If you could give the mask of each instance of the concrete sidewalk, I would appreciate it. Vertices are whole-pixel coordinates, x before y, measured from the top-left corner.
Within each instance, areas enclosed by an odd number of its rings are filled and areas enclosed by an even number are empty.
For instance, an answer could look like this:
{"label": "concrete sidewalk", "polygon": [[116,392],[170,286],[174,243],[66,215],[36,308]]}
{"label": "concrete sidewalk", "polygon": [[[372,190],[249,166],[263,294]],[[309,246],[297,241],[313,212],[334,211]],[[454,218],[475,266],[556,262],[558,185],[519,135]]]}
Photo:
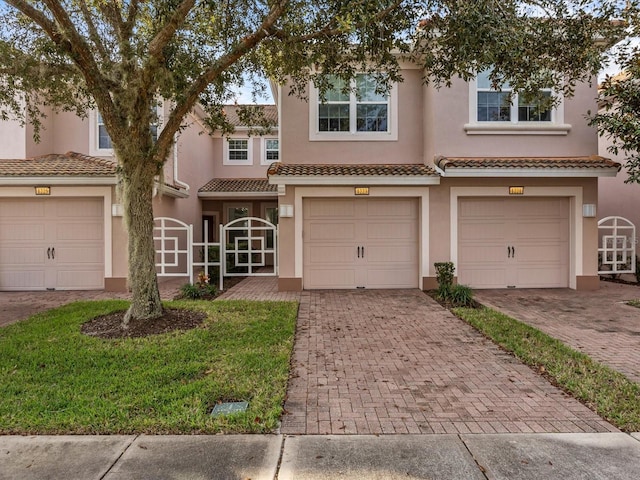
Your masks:
{"label": "concrete sidewalk", "polygon": [[501,434],[350,436],[219,435],[205,436],[0,436],[0,480],[62,479],[66,480],[167,479],[251,479],[306,480],[334,478],[371,479],[541,479],[637,479],[640,462],[640,434],[629,435],[621,433],[575,434]]}

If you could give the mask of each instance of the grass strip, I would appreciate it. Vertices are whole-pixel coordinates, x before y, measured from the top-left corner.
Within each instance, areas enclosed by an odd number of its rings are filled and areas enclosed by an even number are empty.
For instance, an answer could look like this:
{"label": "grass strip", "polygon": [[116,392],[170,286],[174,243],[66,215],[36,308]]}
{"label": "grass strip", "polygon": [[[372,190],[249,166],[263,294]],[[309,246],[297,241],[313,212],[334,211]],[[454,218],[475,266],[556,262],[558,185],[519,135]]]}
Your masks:
{"label": "grass strip", "polygon": [[574,350],[563,343],[532,327],[494,310],[484,307],[479,309],[465,308],[454,308],[453,313],[473,326],[489,338],[528,365],[547,375],[552,382],[578,399],[622,431],[629,432],[640,432],[640,385],[627,379],[624,375],[593,360],[588,356]]}
{"label": "grass strip", "polygon": [[[88,337],[80,332],[81,325],[90,318],[127,308],[127,302],[110,300],[72,303],[0,329],[0,434],[130,434],[261,433],[272,432],[278,425],[286,392],[297,310],[296,302],[204,301],[169,302],[166,306],[204,310],[208,319],[198,328],[141,338],[110,340]],[[217,401],[249,401],[248,411],[227,417],[212,418],[210,412]]]}

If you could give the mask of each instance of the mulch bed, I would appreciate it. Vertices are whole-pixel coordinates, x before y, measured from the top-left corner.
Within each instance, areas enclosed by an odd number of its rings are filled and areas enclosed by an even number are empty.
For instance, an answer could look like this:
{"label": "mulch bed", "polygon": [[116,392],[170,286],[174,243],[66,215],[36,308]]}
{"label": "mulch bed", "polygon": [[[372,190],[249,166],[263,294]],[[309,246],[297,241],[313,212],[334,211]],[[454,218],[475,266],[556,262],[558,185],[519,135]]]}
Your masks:
{"label": "mulch bed", "polygon": [[81,330],[84,334],[95,337],[106,339],[131,338],[142,337],[170,332],[177,330],[187,330],[195,328],[201,325],[206,317],[206,313],[185,309],[171,309],[165,308],[165,312],[163,316],[155,319],[147,320],[143,320],[131,319],[127,330],[122,328],[122,321],[126,311],[121,311],[97,317],[83,324]]}

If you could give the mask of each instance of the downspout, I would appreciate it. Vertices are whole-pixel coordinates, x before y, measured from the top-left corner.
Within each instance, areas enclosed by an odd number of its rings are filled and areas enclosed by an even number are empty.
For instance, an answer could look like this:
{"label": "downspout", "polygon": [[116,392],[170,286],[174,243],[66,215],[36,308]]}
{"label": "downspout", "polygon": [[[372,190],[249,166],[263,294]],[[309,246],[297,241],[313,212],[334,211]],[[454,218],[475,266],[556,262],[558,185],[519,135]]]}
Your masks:
{"label": "downspout", "polygon": [[186,189],[187,193],[191,190],[189,185],[183,182],[178,179],[178,137],[177,132],[174,136],[173,159],[173,179],[175,184]]}

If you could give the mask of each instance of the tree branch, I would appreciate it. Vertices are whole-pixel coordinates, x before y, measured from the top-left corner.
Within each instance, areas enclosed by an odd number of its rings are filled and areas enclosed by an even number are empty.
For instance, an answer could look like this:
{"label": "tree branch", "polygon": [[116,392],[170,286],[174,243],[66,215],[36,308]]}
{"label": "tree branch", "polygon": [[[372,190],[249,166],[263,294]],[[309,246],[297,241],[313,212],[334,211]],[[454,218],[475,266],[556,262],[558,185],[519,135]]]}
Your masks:
{"label": "tree branch", "polygon": [[56,44],[64,48],[65,50],[70,51],[70,47],[69,43],[62,35],[55,23],[50,20],[40,11],[34,8],[29,4],[22,0],[7,0],[7,3],[18,10],[38,24]]}
{"label": "tree branch", "polygon": [[183,1],[174,12],[169,20],[149,43],[149,56],[154,59],[156,59],[162,55],[162,51],[173,37],[178,28],[182,26],[188,14],[195,4],[195,0],[183,0]]}
{"label": "tree branch", "polygon": [[87,6],[86,0],[79,1],[79,6],[84,19],[87,25],[89,33],[89,37],[95,46],[98,51],[100,56],[103,63],[109,63],[110,61],[109,55],[101,40],[101,38],[92,19],[91,14]]}
{"label": "tree branch", "polygon": [[158,152],[168,151],[172,141],[174,132],[178,131],[183,118],[192,110],[197,101],[199,96],[212,81],[228,68],[234,64],[264,39],[272,34],[274,25],[284,12],[289,0],[281,0],[274,4],[271,10],[254,33],[245,37],[226,54],[213,63],[202,75],[195,80],[187,91],[182,101],[178,103],[172,111],[156,143]]}

